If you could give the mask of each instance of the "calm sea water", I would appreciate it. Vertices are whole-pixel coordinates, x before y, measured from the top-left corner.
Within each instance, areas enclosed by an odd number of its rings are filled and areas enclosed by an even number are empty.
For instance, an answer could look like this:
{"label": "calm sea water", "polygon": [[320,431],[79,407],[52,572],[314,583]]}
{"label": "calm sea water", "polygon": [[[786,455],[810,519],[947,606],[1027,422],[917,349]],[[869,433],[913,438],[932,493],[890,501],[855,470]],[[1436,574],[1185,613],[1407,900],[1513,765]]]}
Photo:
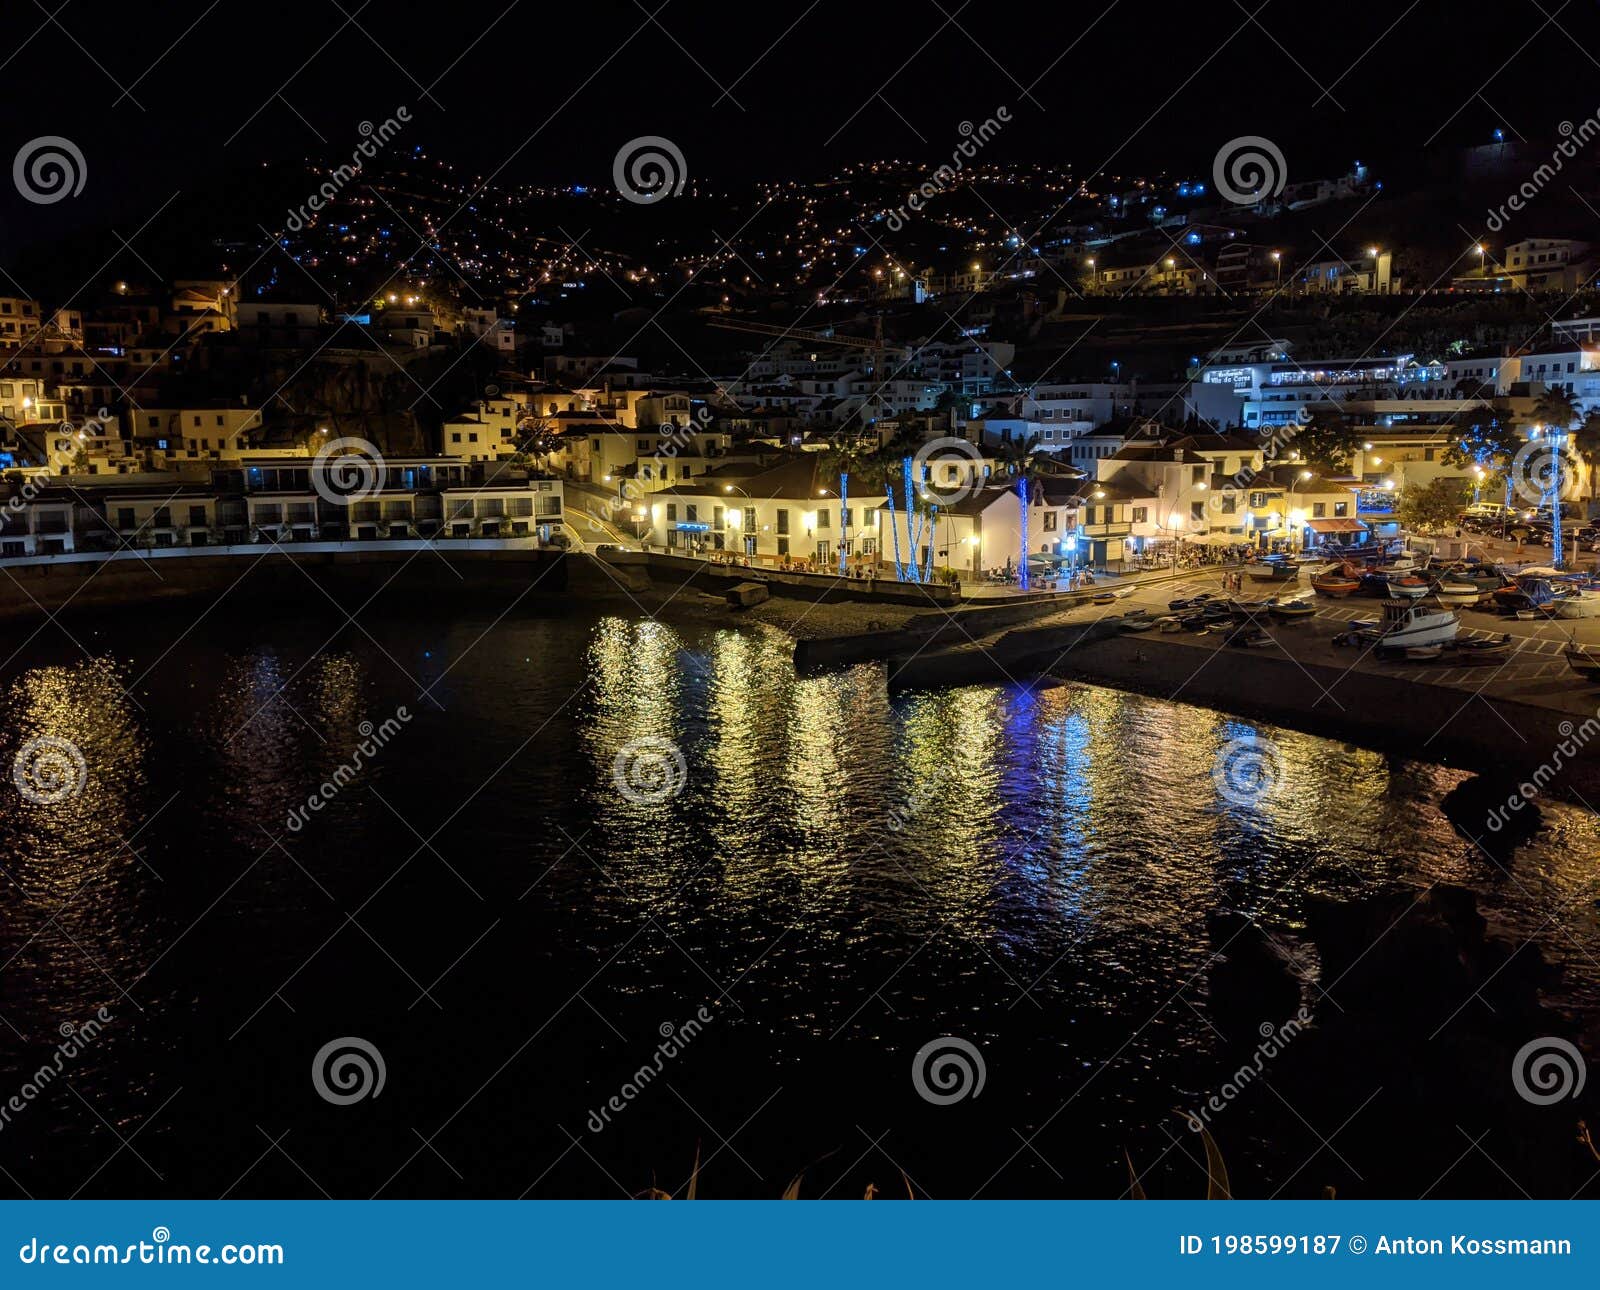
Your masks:
{"label": "calm sea water", "polygon": [[[877,666],[797,680],[784,637],[570,606],[463,615],[422,604],[349,626],[330,616],[121,615],[14,633],[0,681],[4,765],[40,736],[69,740],[85,758],[82,791],[49,806],[27,802],[8,783],[0,813],[0,1100],[19,1090],[0,1126],[0,1191],[19,1195],[610,1196],[683,1186],[698,1150],[701,1196],[775,1196],[804,1169],[803,1195],[904,1194],[1118,1196],[1135,1159],[1152,1194],[1201,1195],[1205,1175],[1173,1109],[1196,1105],[1240,1063],[1213,1027],[1211,914],[1243,909],[1305,954],[1304,902],[1455,882],[1475,889],[1497,933],[1533,940],[1566,974],[1550,1001],[1581,1027],[1595,1016],[1600,920],[1589,898],[1600,828],[1588,812],[1555,805],[1507,878],[1453,831],[1435,804],[1461,773],[1092,686],[981,688],[891,697]],[[1450,1123],[1420,1126],[1402,1164],[1345,1118],[1369,1103],[1358,1070],[1225,1110],[1212,1125],[1242,1195],[1413,1194],[1467,1148]],[[949,1106],[925,1101],[911,1079],[914,1054],[939,1036],[959,1036],[984,1062],[982,1092]],[[1283,767],[1274,791],[1246,806],[1220,798],[1211,773],[1219,746],[1253,732],[1273,740]],[[382,1090],[342,1106],[319,1095],[313,1064],[324,1044],[353,1036],[382,1056]],[[681,750],[682,792],[654,801],[656,765],[636,764],[640,739]],[[1433,1194],[1511,1192],[1498,1170],[1472,1157]],[[364,734],[405,707],[378,750],[345,776]],[[314,812],[307,800],[336,775],[345,779]],[[619,791],[618,756],[638,781]]]}

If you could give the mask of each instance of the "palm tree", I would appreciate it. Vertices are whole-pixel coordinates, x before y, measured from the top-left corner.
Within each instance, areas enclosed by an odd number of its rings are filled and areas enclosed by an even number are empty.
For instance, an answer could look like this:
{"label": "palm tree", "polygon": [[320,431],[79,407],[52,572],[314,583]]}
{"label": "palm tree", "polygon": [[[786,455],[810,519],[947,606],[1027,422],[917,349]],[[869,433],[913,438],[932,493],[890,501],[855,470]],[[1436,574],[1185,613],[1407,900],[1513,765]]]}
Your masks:
{"label": "palm tree", "polygon": [[871,445],[859,435],[842,432],[831,438],[818,466],[818,473],[831,476],[837,473],[840,510],[840,538],[838,556],[838,570],[841,577],[847,573],[847,549],[850,544],[848,482],[851,469],[859,464],[863,466],[871,453]]}
{"label": "palm tree", "polygon": [[1563,565],[1561,498],[1563,487],[1561,470],[1563,446],[1568,430],[1578,418],[1578,409],[1568,390],[1562,387],[1552,387],[1539,397],[1534,409],[1535,416],[1546,426],[1547,433],[1553,442],[1551,457],[1551,477],[1546,492],[1550,499],[1552,515],[1552,563],[1559,570]]}
{"label": "palm tree", "polygon": [[1029,572],[1028,568],[1029,546],[1028,526],[1030,499],[1030,484],[1039,478],[1038,446],[1041,439],[1036,432],[1022,438],[1006,441],[1000,446],[1007,475],[1016,481],[1016,490],[1019,500],[1019,530],[1020,560],[1018,584],[1020,590],[1029,590]]}
{"label": "palm tree", "polygon": [[1590,502],[1596,499],[1597,471],[1600,467],[1600,410],[1592,409],[1585,414],[1573,437],[1575,451],[1584,463],[1588,474],[1588,494]]}

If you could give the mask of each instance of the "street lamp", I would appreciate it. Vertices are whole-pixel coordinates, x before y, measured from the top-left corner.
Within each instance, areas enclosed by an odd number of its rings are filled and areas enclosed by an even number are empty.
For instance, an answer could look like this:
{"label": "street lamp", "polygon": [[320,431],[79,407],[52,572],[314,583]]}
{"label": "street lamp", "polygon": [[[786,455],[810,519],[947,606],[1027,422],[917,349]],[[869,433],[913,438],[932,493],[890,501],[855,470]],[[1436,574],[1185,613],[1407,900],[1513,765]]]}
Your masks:
{"label": "street lamp", "polygon": [[1275,265],[1275,287],[1281,287],[1281,275],[1282,257],[1281,252],[1275,250],[1271,252],[1271,258]]}

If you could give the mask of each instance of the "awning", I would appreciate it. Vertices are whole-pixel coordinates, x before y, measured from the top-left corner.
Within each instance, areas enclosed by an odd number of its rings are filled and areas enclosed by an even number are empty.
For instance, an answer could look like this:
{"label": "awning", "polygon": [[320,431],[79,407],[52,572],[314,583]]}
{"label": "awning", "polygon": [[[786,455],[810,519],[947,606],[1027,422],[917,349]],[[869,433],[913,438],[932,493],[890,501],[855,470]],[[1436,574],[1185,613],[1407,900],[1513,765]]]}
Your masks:
{"label": "awning", "polygon": [[1313,519],[1306,522],[1307,527],[1318,534],[1358,533],[1366,531],[1368,526],[1364,522],[1348,518],[1327,518],[1323,519]]}

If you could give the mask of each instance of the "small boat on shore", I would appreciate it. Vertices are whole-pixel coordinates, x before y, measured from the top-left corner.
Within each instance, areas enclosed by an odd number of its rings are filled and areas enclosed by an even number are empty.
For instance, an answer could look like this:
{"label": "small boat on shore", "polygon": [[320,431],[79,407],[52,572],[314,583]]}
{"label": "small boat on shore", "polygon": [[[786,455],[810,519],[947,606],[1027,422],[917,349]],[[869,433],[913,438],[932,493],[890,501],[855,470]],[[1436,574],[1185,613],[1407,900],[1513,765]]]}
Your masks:
{"label": "small boat on shore", "polygon": [[1414,662],[1427,661],[1437,661],[1441,656],[1444,650],[1444,645],[1430,645],[1406,647],[1401,653],[1405,660]]}
{"label": "small boat on shore", "polygon": [[1600,683],[1600,655],[1593,653],[1584,646],[1577,644],[1571,644],[1564,650],[1563,655],[1570,669],[1583,679],[1595,683]]}
{"label": "small boat on shore", "polygon": [[1296,599],[1294,600],[1276,601],[1269,605],[1268,610],[1271,616],[1282,621],[1293,621],[1313,617],[1317,611],[1310,600]]}
{"label": "small boat on shore", "polygon": [[1473,583],[1447,577],[1435,585],[1433,592],[1435,599],[1442,605],[1453,608],[1465,608],[1477,605],[1486,593]]}
{"label": "small boat on shore", "polygon": [[1229,639],[1229,643],[1238,646],[1248,648],[1261,648],[1270,646],[1273,642],[1272,638],[1263,630],[1257,627],[1246,627],[1233,632]]}
{"label": "small boat on shore", "polygon": [[1517,576],[1515,580],[1492,593],[1493,603],[1502,610],[1514,613],[1519,617],[1543,614],[1553,617],[1561,602],[1576,598],[1579,594],[1577,589],[1543,575],[1523,573]]}
{"label": "small boat on shore", "polygon": [[1454,661],[1458,663],[1473,664],[1496,663],[1506,659],[1512,651],[1513,638],[1508,632],[1497,638],[1482,637],[1456,641],[1454,647]]}
{"label": "small boat on shore", "polygon": [[1312,588],[1317,594],[1333,598],[1343,598],[1353,595],[1360,587],[1360,580],[1341,569],[1336,571],[1314,576],[1310,579]]}
{"label": "small boat on shore", "polygon": [[1298,565],[1282,560],[1267,560],[1246,565],[1244,570],[1247,577],[1253,581],[1271,583],[1293,582],[1298,579],[1300,571]]}

